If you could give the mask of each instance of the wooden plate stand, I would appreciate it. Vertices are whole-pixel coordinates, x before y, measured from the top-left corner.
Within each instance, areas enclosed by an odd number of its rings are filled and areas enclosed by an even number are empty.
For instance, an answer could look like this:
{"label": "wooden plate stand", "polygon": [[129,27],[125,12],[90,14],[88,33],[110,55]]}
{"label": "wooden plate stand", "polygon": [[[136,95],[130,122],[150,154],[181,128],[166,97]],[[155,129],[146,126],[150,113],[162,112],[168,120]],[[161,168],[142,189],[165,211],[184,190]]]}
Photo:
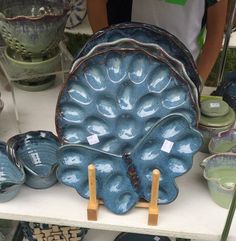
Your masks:
{"label": "wooden plate stand", "polygon": [[[152,181],[151,198],[150,202],[138,202],[135,207],[144,208],[148,208],[148,225],[152,225],[153,226],[157,225],[158,221],[158,206],[157,202],[158,198],[159,182],[160,174],[159,170],[155,169],[152,174]],[[90,197],[88,202],[87,213],[87,219],[91,221],[97,221],[98,215],[98,209],[100,204],[103,204],[103,202],[97,199],[96,190],[96,171],[94,165],[89,165],[88,168],[88,173],[89,187]]]}

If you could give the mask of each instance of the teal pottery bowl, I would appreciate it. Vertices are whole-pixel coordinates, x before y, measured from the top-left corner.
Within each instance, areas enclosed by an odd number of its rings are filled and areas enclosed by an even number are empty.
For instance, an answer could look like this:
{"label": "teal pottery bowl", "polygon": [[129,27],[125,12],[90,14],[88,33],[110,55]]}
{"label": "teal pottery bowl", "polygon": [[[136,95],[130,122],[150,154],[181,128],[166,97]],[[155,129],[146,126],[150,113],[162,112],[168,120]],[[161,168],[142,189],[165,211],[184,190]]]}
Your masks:
{"label": "teal pottery bowl", "polygon": [[17,135],[10,138],[7,143],[7,148],[8,154],[12,157],[13,161],[22,163],[26,174],[26,179],[25,184],[33,188],[38,189],[42,189],[47,188],[55,184],[57,180],[55,172],[57,167],[57,162],[56,153],[60,145],[58,140],[56,136],[52,133],[48,131],[41,131],[32,131]]}
{"label": "teal pottery bowl", "polygon": [[217,154],[210,156],[202,161],[201,166],[204,170],[203,176],[207,180],[209,189],[211,195],[213,200],[220,206],[224,208],[229,208],[232,198],[234,190],[234,187],[236,183],[236,154],[232,153],[220,153],[222,154]]}
{"label": "teal pottery bowl", "polygon": [[65,0],[24,0],[20,1],[16,0],[2,0],[0,7],[0,33],[7,46],[13,50],[26,58],[34,58],[40,56],[46,56],[51,49],[58,47],[58,43],[64,38],[64,30],[67,20],[67,13],[69,10],[69,3]]}
{"label": "teal pottery bowl", "polygon": [[203,137],[203,144],[200,150],[202,152],[209,153],[208,146],[210,141],[212,137],[223,131],[227,131],[233,128],[235,123],[235,113],[233,109],[225,102],[222,99],[222,97],[209,96],[205,96],[201,98],[201,114],[200,121],[198,127],[199,131],[202,133]]}
{"label": "teal pottery bowl", "polygon": [[4,142],[0,142],[0,194],[0,203],[9,201],[10,200],[14,198],[18,193],[21,187],[25,180],[25,174],[22,165],[18,162],[12,162],[9,158],[6,149],[6,145]]}
{"label": "teal pottery bowl", "polygon": [[232,129],[227,131],[226,131],[218,133],[218,134],[212,137],[209,143],[208,148],[210,153],[213,154],[228,152],[231,152],[236,153],[236,129]]}

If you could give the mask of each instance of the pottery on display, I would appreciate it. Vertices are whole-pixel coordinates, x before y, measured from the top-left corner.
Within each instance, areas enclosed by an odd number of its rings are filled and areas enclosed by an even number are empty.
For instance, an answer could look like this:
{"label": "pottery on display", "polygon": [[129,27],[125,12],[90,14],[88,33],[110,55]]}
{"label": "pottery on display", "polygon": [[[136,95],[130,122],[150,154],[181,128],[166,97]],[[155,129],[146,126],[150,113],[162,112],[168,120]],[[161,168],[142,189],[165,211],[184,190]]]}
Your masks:
{"label": "pottery on display", "polygon": [[192,81],[196,86],[199,92],[202,88],[202,84],[197,71],[196,65],[192,56],[190,52],[184,44],[180,40],[170,33],[160,28],[153,25],[142,23],[123,23],[114,25],[97,32],[87,41],[81,51],[77,54],[76,59],[86,55],[93,47],[99,44],[107,42],[112,42],[119,39],[124,38],[131,38],[143,43],[151,43],[159,45],[163,49],[171,56],[176,59],[183,63],[187,73]]}
{"label": "pottery on display", "polygon": [[75,68],[64,85],[59,95],[56,110],[56,125],[57,133],[61,143],[78,143],[88,145],[87,137],[93,135],[97,135],[99,140],[93,147],[112,153],[119,154],[125,150],[131,149],[155,123],[162,118],[172,113],[179,113],[184,115],[192,126],[196,126],[199,118],[198,108],[190,87],[184,80],[164,59],[155,57],[140,49],[121,49],[117,50],[105,50],[88,57]]}
{"label": "pottery on display", "polygon": [[48,131],[31,131],[25,133],[16,135],[10,138],[7,143],[7,150],[13,161],[22,163],[26,174],[26,179],[25,184],[33,188],[40,189],[48,188],[57,182],[55,171],[58,164],[57,162],[56,153],[60,145],[58,140],[56,136],[52,133]]}
{"label": "pottery on display", "polygon": [[236,184],[236,154],[232,153],[222,153],[220,154],[216,154],[211,156],[207,158],[202,161],[201,165],[204,169],[204,178],[207,180],[210,193],[213,200],[219,205],[224,208],[229,208],[232,199],[234,188]]}
{"label": "pottery on display", "polygon": [[210,153],[213,154],[228,152],[232,152],[236,153],[236,129],[231,129],[226,131],[218,133],[218,134],[212,137],[209,143],[208,148]]}
{"label": "pottery on display", "polygon": [[6,202],[14,198],[18,193],[21,187],[25,180],[25,174],[23,168],[23,167],[19,162],[15,162],[15,163],[10,160],[6,151],[6,145],[4,142],[0,142],[0,202]]}
{"label": "pottery on display", "polygon": [[53,49],[58,48],[58,44],[64,37],[64,29],[66,24],[69,7],[67,0],[24,0],[20,1],[16,0],[2,0],[0,6],[0,32],[7,46],[15,52],[22,56],[29,59],[38,58],[39,56],[43,56],[47,57],[48,53]]}
{"label": "pottery on display", "polygon": [[27,76],[39,76],[35,77],[17,81],[13,81],[14,85],[21,89],[28,91],[41,91],[46,89],[53,85],[55,80],[55,75],[48,75],[48,74],[56,72],[61,69],[61,61],[59,49],[57,49],[49,54],[50,58],[45,58],[39,57],[38,59],[34,59],[26,60],[22,58],[22,56],[17,54],[9,48],[5,48],[5,56],[8,62],[10,63],[11,67],[22,72]]}
{"label": "pottery on display", "polygon": [[204,138],[204,143],[200,151],[207,153],[209,152],[208,147],[211,138],[221,132],[226,131],[232,129],[235,123],[235,113],[233,109],[225,102],[223,101],[221,97],[209,96],[206,97],[203,97],[202,101],[201,99],[201,114],[200,121],[198,127],[198,128],[201,132]]}
{"label": "pottery on display", "polygon": [[[96,169],[97,196],[103,200],[106,207],[113,212],[117,214],[122,214],[128,212],[141,198],[150,201],[152,178],[152,171],[157,168],[160,172],[159,197],[158,204],[167,204],[175,200],[178,194],[178,188],[175,182],[175,178],[184,174],[192,167],[192,160],[193,156],[198,150],[202,143],[202,139],[201,134],[192,127],[184,115],[178,114],[172,114],[165,117],[160,120],[150,128],[146,135],[138,141],[136,145],[128,151],[124,151],[119,154],[114,154],[99,150],[88,146],[71,144],[64,145],[59,149],[58,154],[59,166],[57,170],[57,177],[60,182],[74,188],[84,198],[89,198],[88,179],[87,168],[92,163]],[[124,130],[123,134],[126,134]]]}

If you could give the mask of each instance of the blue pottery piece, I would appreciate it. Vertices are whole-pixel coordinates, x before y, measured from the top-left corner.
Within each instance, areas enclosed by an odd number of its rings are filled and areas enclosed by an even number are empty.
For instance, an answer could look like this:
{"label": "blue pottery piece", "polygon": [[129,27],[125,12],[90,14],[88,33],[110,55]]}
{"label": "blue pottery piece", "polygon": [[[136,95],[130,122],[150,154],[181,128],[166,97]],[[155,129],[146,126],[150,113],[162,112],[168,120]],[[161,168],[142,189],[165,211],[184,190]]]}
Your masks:
{"label": "blue pottery piece", "polygon": [[88,54],[75,60],[71,69],[71,73],[75,69],[79,62],[83,61],[85,59],[89,56],[102,51],[107,50],[113,49],[114,50],[119,50],[120,48],[125,49],[140,49],[155,57],[156,58],[161,59],[159,58],[165,59],[168,63],[183,79],[186,83],[186,85],[189,85],[192,91],[191,92],[194,97],[197,107],[199,104],[199,94],[197,88],[189,77],[187,73],[184,65],[178,60],[174,58],[164,51],[159,45],[155,44],[138,42],[138,41],[133,39],[127,38],[123,38],[112,42],[108,42],[102,43],[96,46],[92,49],[90,51]]}
{"label": "blue pottery piece", "polygon": [[123,38],[129,38],[134,39],[140,42],[147,43],[152,43],[157,44],[165,50],[169,54],[176,59],[180,60],[183,63],[190,78],[194,83],[200,92],[201,86],[201,81],[198,74],[194,60],[191,54],[185,45],[178,39],[173,35],[166,31],[158,27],[152,25],[141,23],[121,23],[99,31],[92,36],[87,42],[78,54],[76,58],[79,58],[85,55],[95,46],[101,43],[107,42],[111,42]]}
{"label": "blue pottery piece", "polygon": [[87,169],[90,164],[94,164],[96,170],[97,196],[103,200],[106,207],[113,212],[118,214],[122,214],[128,211],[142,198],[149,202],[150,198],[152,179],[152,171],[158,168],[161,174],[160,178],[159,195],[158,204],[166,204],[174,201],[178,194],[178,189],[175,183],[175,178],[184,174],[191,168],[193,155],[197,152],[202,143],[202,138],[200,133],[191,127],[184,115],[178,114],[171,114],[157,122],[137,144],[132,148],[130,152],[122,152],[118,155],[106,152],[93,148],[81,145],[70,144],[62,146],[58,152],[59,166],[57,170],[57,177],[60,182],[76,189],[81,196],[87,198],[89,197],[88,180]]}
{"label": "blue pottery piece", "polygon": [[0,6],[0,32],[7,46],[14,51],[27,59],[44,57],[47,58],[49,53],[56,48],[58,48],[58,43],[64,38],[64,30],[67,19],[67,13],[69,10],[69,3],[65,0],[20,0],[22,1],[14,0],[2,0]]}
{"label": "blue pottery piece", "polygon": [[52,133],[48,131],[32,131],[25,133],[14,136],[8,140],[7,145],[7,149],[9,154],[15,162],[21,162],[24,168],[26,175],[26,180],[25,184],[33,188],[40,189],[48,188],[57,182],[55,171],[58,164],[56,157],[56,153],[60,145],[58,140],[56,136]]}
{"label": "blue pottery piece", "polygon": [[180,113],[184,115],[192,126],[196,126],[199,117],[198,108],[191,93],[191,89],[181,77],[161,58],[156,58],[141,50],[133,50],[121,49],[101,52],[87,58],[78,64],[74,71],[70,76],[62,89],[58,99],[56,113],[56,126],[58,137],[61,143],[71,143],[90,145],[89,139],[91,136],[97,139],[96,143],[93,143],[93,147],[115,154],[119,154],[132,148],[158,120],[172,113]]}
{"label": "blue pottery piece", "polygon": [[143,234],[127,233],[123,232],[125,233],[120,233],[115,239],[114,241],[172,241],[167,237],[163,236],[149,235]]}
{"label": "blue pottery piece", "polygon": [[24,183],[25,179],[25,174],[22,166],[19,162],[13,163],[9,158],[6,151],[6,145],[4,142],[0,142],[0,202],[6,202],[14,198],[18,193],[22,184]]}

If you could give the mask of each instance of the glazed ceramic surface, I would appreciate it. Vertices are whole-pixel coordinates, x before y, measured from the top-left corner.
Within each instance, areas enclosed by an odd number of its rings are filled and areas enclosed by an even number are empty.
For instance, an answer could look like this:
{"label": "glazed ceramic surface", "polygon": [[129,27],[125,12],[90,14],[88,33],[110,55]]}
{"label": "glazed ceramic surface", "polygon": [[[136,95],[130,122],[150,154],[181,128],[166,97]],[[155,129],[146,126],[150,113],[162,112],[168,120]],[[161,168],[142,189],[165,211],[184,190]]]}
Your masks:
{"label": "glazed ceramic surface", "polygon": [[114,241],[172,241],[167,237],[161,236],[147,235],[143,234],[127,233],[120,233],[115,239]]}
{"label": "glazed ceramic surface", "polygon": [[140,49],[145,51],[157,58],[162,58],[166,60],[178,73],[186,82],[186,84],[190,86],[197,106],[199,105],[199,97],[197,88],[189,77],[183,64],[178,60],[174,58],[164,51],[159,45],[155,44],[148,43],[143,43],[133,39],[127,38],[124,38],[111,42],[102,43],[92,48],[87,55],[77,58],[73,65],[71,69],[71,73],[75,69],[79,62],[83,61],[83,60],[97,52],[99,52],[105,50],[111,49],[115,50],[120,48],[127,49]]}
{"label": "glazed ceramic surface", "polygon": [[6,151],[6,144],[2,142],[0,142],[0,202],[5,202],[10,200],[14,198],[17,194],[18,193],[21,186],[24,183],[25,179],[25,174],[23,168],[20,163],[13,163],[9,158]]}
{"label": "glazed ceramic surface", "polygon": [[84,19],[86,15],[87,9],[87,1],[85,0],[70,0],[70,10],[68,14],[69,15],[68,18],[66,25],[67,30],[68,29],[72,29],[76,27],[80,24],[81,24]]}
{"label": "glazed ceramic surface", "polygon": [[51,49],[58,48],[58,43],[62,40],[67,19],[67,11],[69,10],[69,6],[66,0],[41,0],[37,1],[33,0],[24,0],[20,1],[16,0],[1,0],[0,11],[1,15],[0,22],[0,31],[4,40],[8,47],[26,58],[32,58],[40,56],[46,56]]}
{"label": "glazed ceramic surface", "polygon": [[1,98],[1,91],[0,94],[0,113],[1,113],[4,107],[4,103]]}
{"label": "glazed ceramic surface", "polygon": [[61,147],[58,152],[59,166],[57,170],[57,176],[59,181],[76,189],[79,194],[85,198],[89,198],[87,167],[93,163],[96,169],[97,197],[103,199],[105,206],[114,213],[121,214],[127,212],[142,198],[149,201],[150,197],[152,178],[152,171],[158,168],[160,172],[159,201],[160,204],[166,204],[172,202],[178,196],[178,189],[175,183],[175,178],[184,174],[191,168],[193,155],[197,152],[202,143],[202,138],[199,132],[193,129],[184,115],[176,114],[171,114],[157,122],[139,142],[134,147],[130,152],[121,152],[120,155],[116,155],[86,146],[69,144]]}
{"label": "glazed ceramic surface", "polygon": [[201,81],[198,75],[194,60],[191,54],[187,48],[175,36],[164,30],[155,26],[147,24],[139,23],[122,23],[108,28],[100,31],[93,35],[89,40],[84,46],[77,56],[79,58],[85,55],[95,46],[101,43],[107,42],[111,42],[123,38],[131,38],[136,40],[140,42],[157,44],[163,48],[168,54],[177,59],[183,63],[190,78],[194,83],[199,91],[201,88]]}
{"label": "glazed ceramic surface", "polygon": [[26,174],[26,184],[31,187],[40,189],[47,188],[51,186],[57,182],[55,171],[58,164],[56,157],[56,153],[60,145],[58,139],[51,132],[45,131],[33,131],[25,133],[14,136],[8,140],[7,145],[8,152],[15,162],[21,162],[25,170]]}
{"label": "glazed ceramic surface", "polygon": [[208,148],[210,152],[211,153],[213,154],[227,152],[232,152],[236,153],[236,129],[232,129],[227,131],[218,133],[218,135],[213,136],[210,141],[209,144]]}
{"label": "glazed ceramic surface", "polygon": [[172,113],[180,113],[184,115],[192,126],[196,126],[198,118],[198,111],[194,100],[191,94],[190,88],[183,80],[164,60],[155,58],[143,51],[139,50],[124,50],[120,49],[119,51],[112,50],[101,52],[89,57],[78,65],[65,84],[58,98],[56,114],[56,125],[58,137],[62,143],[79,143],[89,145],[88,138],[95,135],[98,140],[93,147],[112,153],[118,154],[133,147],[153,125],[156,121],[165,116]]}
{"label": "glazed ceramic surface", "polygon": [[229,105],[225,102],[223,100],[217,99],[210,99],[202,101],[201,102],[201,113],[206,116],[211,117],[221,117],[228,114],[229,112]]}
{"label": "glazed ceramic surface", "polygon": [[213,200],[219,205],[224,208],[228,208],[231,202],[233,194],[235,183],[236,185],[236,154],[230,153],[222,153],[220,154],[216,154],[209,157],[204,160],[201,165],[204,169],[204,177],[208,182],[208,186]]}

